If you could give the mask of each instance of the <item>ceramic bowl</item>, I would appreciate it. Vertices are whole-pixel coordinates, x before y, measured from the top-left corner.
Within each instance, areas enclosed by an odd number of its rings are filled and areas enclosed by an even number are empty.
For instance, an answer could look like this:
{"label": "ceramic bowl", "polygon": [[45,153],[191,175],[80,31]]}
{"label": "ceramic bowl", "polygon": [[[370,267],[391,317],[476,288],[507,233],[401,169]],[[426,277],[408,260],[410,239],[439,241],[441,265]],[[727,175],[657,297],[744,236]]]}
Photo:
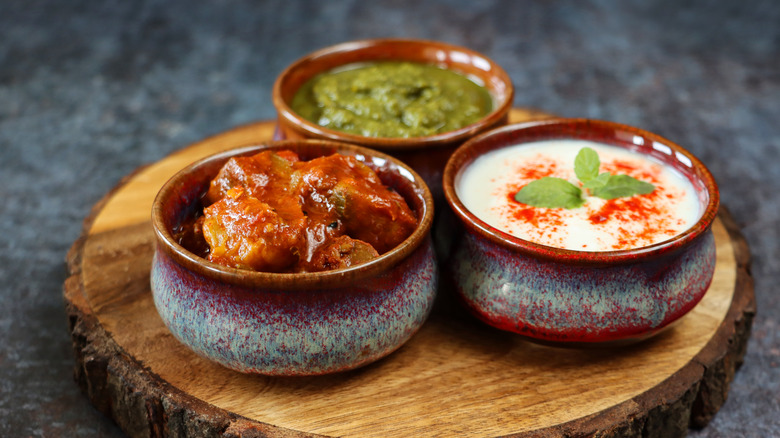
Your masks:
{"label": "ceramic bowl", "polygon": [[[342,141],[381,150],[399,158],[419,172],[435,194],[440,193],[441,175],[447,159],[456,147],[474,135],[507,123],[513,99],[514,89],[510,78],[500,66],[480,53],[461,47],[434,41],[399,39],[377,39],[342,43],[313,52],[294,62],[278,76],[273,87],[272,97],[278,116],[278,134],[280,138],[295,139],[321,139]],[[291,109],[290,103],[294,95],[305,82],[319,74],[347,64],[390,60],[405,61],[432,64],[475,78],[485,86],[493,98],[493,110],[477,122],[453,131],[430,136],[407,138],[367,137],[325,128],[303,118]]]}
{"label": "ceramic bowl", "polygon": [[[719,203],[718,189],[709,171],[695,156],[673,142],[644,130],[615,123],[583,119],[558,119],[503,127],[470,140],[455,152],[445,168],[443,185],[447,201],[463,226],[464,234],[448,266],[456,286],[458,295],[468,309],[480,319],[500,329],[518,333],[536,341],[569,345],[598,344],[608,345],[637,341],[656,334],[692,309],[707,291],[715,269],[715,245],[711,225],[716,216]],[[500,231],[478,218],[463,205],[456,189],[458,180],[465,168],[479,156],[490,151],[517,144],[551,139],[581,139],[617,146],[645,154],[674,168],[691,181],[698,195],[703,215],[693,226],[672,238],[657,244],[634,249],[603,252],[568,250],[537,244]]]}
{"label": "ceramic bowl", "polygon": [[[431,310],[436,289],[437,268],[429,235],[433,214],[431,193],[419,176],[406,165],[385,154],[356,146],[324,141],[280,141],[223,152],[197,162],[180,171],[163,186],[154,201],[152,215],[156,244],[151,273],[151,286],[155,305],[163,321],[175,337],[198,354],[240,372],[287,376],[316,375],[352,369],[372,362],[395,351],[420,328]],[[212,263],[182,247],[173,237],[173,230],[200,208],[200,200],[219,169],[230,157],[254,154],[267,149],[287,149],[297,152],[303,160],[336,153],[353,156],[376,170],[383,183],[401,193],[419,219],[418,226],[403,243],[370,262],[343,269],[310,273],[269,273],[230,268]]]}

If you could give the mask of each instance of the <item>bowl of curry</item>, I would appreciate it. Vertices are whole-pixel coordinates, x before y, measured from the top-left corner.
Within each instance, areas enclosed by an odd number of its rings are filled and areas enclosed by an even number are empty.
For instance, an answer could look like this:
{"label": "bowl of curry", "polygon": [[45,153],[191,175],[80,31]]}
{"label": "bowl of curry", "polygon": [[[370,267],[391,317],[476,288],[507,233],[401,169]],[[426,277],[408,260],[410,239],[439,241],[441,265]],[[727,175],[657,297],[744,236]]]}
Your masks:
{"label": "bowl of curry", "polygon": [[515,90],[509,76],[495,61],[473,50],[437,41],[402,39],[375,39],[342,43],[313,52],[292,63],[275,80],[272,95],[278,118],[278,136],[289,139],[306,138],[337,140],[381,150],[402,159],[420,173],[435,193],[440,191],[442,168],[455,147],[474,135],[507,123]]}
{"label": "bowl of curry", "polygon": [[397,159],[369,149],[337,142],[288,140],[235,149],[208,157],[183,169],[164,184],[154,201],[151,217],[157,243],[151,269],[151,286],[156,309],[173,336],[198,354],[240,372],[286,376],[323,374],[354,369],[392,353],[415,334],[430,313],[436,292],[437,268],[430,236],[434,208],[430,191],[417,173]]}

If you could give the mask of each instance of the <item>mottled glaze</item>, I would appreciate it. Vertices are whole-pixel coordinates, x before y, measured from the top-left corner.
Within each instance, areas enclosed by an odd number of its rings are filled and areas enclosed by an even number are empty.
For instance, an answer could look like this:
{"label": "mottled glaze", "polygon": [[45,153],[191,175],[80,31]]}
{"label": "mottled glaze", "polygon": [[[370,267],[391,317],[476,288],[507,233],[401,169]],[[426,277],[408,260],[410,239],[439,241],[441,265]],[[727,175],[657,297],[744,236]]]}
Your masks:
{"label": "mottled glaze", "polygon": [[[270,375],[316,375],[352,369],[374,361],[395,351],[421,327],[431,310],[437,288],[437,268],[430,237],[433,203],[430,193],[418,174],[392,157],[360,147],[325,141],[281,141],[219,154],[196,163],[181,171],[163,186],[154,203],[153,218],[157,242],[151,273],[151,284],[154,301],[161,318],[174,336],[198,354],[237,371]],[[255,272],[216,265],[189,252],[173,240],[171,230],[193,207],[220,166],[231,156],[253,154],[268,148],[295,150],[305,160],[335,152],[355,156],[375,169],[384,183],[396,189],[408,202],[419,218],[419,225],[410,237],[396,248],[370,262],[345,269],[312,273],[288,274]]]}
{"label": "mottled glaze", "polygon": [[685,314],[702,298],[710,283],[715,267],[715,248],[712,233],[708,233],[691,245],[691,250],[678,252],[674,255],[645,263],[600,267],[561,263],[522,255],[498,246],[469,232],[452,259],[452,270],[462,298],[467,307],[482,320],[498,328],[549,341],[583,342],[641,338],[654,333]]}
{"label": "mottled glaze", "polygon": [[[399,158],[419,172],[435,194],[440,193],[441,173],[448,158],[457,146],[473,136],[507,123],[514,95],[514,89],[509,75],[497,64],[480,53],[461,47],[435,41],[400,39],[375,39],[348,42],[324,48],[300,58],[281,72],[274,83],[272,95],[278,117],[279,129],[278,138],[295,139],[318,139],[335,140],[364,146],[383,151]],[[290,102],[297,91],[308,79],[337,67],[353,63],[378,61],[399,60],[433,64],[477,78],[488,90],[494,101],[494,109],[477,122],[459,129],[431,136],[404,138],[365,137],[322,127],[301,117],[290,108]]]}
{"label": "mottled glaze", "polygon": [[383,274],[345,287],[293,291],[282,289],[263,289],[216,283],[175,263],[164,251],[157,251],[153,262],[152,277],[155,304],[161,317],[174,336],[202,356],[238,371],[276,375],[312,375],[347,370],[372,362],[394,351],[409,339],[425,321],[432,305],[436,278],[431,246],[429,240],[400,264]]}
{"label": "mottled glaze", "polygon": [[[445,167],[443,186],[447,200],[465,230],[448,267],[462,302],[480,319],[498,328],[518,333],[537,341],[572,344],[619,343],[643,339],[657,333],[692,309],[706,293],[715,270],[715,244],[711,229],[719,204],[718,189],[710,173],[700,161],[681,147],[661,137],[637,128],[609,122],[581,119],[558,119],[503,127],[470,140],[455,152]],[[458,198],[455,187],[459,173],[480,154],[515,144],[542,140],[571,138],[595,141],[622,147],[650,155],[678,170],[692,182],[698,193],[704,213],[696,224],[679,235],[660,243],[630,250],[595,252],[566,250],[537,244],[501,232],[482,221],[465,208]]]}

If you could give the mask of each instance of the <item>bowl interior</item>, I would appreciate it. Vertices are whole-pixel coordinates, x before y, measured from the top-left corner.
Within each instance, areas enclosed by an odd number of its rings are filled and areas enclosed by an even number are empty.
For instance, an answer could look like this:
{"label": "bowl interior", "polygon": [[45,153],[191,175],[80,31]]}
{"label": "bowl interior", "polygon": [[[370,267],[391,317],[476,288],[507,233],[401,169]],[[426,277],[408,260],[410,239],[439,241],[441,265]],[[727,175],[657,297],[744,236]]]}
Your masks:
{"label": "bowl interior", "polygon": [[[491,60],[477,52],[465,48],[434,41],[394,39],[379,39],[344,43],[319,50],[296,61],[280,74],[274,86],[273,94],[274,101],[281,118],[285,118],[295,123],[299,128],[326,138],[352,140],[362,144],[402,143],[407,142],[426,143],[473,134],[475,126],[492,126],[508,113],[512,103],[514,91],[510,78],[504,70]],[[321,127],[297,115],[290,106],[293,96],[304,83],[319,74],[347,64],[399,60],[431,64],[458,72],[471,78],[481,85],[485,86],[493,99],[493,110],[477,123],[449,132],[425,137],[401,138],[376,138],[359,136]]]}
{"label": "bowl interior", "polygon": [[[444,184],[445,195],[450,205],[467,228],[478,233],[503,246],[548,259],[610,263],[629,261],[681,247],[708,229],[716,216],[719,203],[719,193],[715,181],[707,168],[693,155],[680,146],[664,138],[638,128],[611,122],[585,119],[554,119],[529,123],[505,126],[473,138],[460,147],[452,156],[445,167]],[[692,227],[672,238],[655,244],[633,249],[601,252],[568,250],[537,244],[497,230],[478,218],[465,207],[458,197],[457,188],[459,179],[468,165],[480,156],[490,151],[518,144],[555,139],[571,139],[586,140],[620,147],[649,156],[675,169],[691,182],[698,196],[702,215]]]}
{"label": "bowl interior", "polygon": [[[250,286],[297,288],[304,289],[315,287],[336,287],[383,272],[404,259],[420,246],[430,231],[433,215],[433,202],[430,191],[420,177],[410,168],[396,159],[381,153],[357,146],[318,140],[295,141],[289,140],[239,148],[208,157],[181,170],[165,183],[154,200],[152,218],[159,249],[164,250],[180,264],[189,269],[225,282]],[[270,273],[231,268],[213,263],[197,255],[180,245],[174,237],[174,231],[204,207],[202,200],[207,190],[211,179],[216,176],[223,164],[232,157],[253,155],[268,149],[273,150],[285,149],[294,151],[305,161],[335,153],[353,156],[373,169],[385,185],[397,191],[405,200],[418,218],[418,225],[410,236],[397,247],[369,262],[347,268],[328,271],[305,273]]]}

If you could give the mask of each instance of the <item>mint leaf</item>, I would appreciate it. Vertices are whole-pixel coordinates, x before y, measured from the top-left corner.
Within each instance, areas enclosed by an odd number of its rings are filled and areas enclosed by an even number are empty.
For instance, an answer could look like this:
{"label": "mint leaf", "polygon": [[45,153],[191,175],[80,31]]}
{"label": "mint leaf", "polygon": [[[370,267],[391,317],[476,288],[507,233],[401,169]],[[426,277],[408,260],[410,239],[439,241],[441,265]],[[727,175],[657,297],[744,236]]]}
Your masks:
{"label": "mint leaf", "polygon": [[575,173],[577,177],[581,182],[585,183],[597,177],[600,164],[600,160],[597,153],[592,148],[586,147],[580,150],[575,158],[574,167]]}
{"label": "mint leaf", "polygon": [[536,207],[553,208],[566,208],[568,209],[580,207],[584,204],[581,194],[581,189],[567,181],[561,178],[551,177],[544,177],[540,179],[532,181],[515,194],[515,200],[521,203]]}
{"label": "mint leaf", "polygon": [[583,184],[583,187],[592,191],[592,190],[600,188],[606,185],[608,181],[611,176],[607,171],[598,175],[598,177],[589,180]]}
{"label": "mint leaf", "polygon": [[650,193],[655,189],[655,185],[638,180],[628,175],[621,174],[619,175],[610,175],[605,185],[591,189],[591,195],[608,200],[623,197],[629,197],[638,194],[646,194]]}
{"label": "mint leaf", "polygon": [[[613,175],[606,172],[599,174],[600,160],[596,151],[588,147],[580,149],[575,159],[574,170],[583,187],[589,191],[590,195],[607,200],[623,197],[629,197],[634,195],[651,193],[656,188],[652,184],[638,180],[625,174]],[[528,184],[515,194],[514,199],[521,203],[536,207],[551,208],[562,208],[573,209],[581,206],[586,202],[582,195],[582,189],[564,179],[555,177],[543,177]]]}

